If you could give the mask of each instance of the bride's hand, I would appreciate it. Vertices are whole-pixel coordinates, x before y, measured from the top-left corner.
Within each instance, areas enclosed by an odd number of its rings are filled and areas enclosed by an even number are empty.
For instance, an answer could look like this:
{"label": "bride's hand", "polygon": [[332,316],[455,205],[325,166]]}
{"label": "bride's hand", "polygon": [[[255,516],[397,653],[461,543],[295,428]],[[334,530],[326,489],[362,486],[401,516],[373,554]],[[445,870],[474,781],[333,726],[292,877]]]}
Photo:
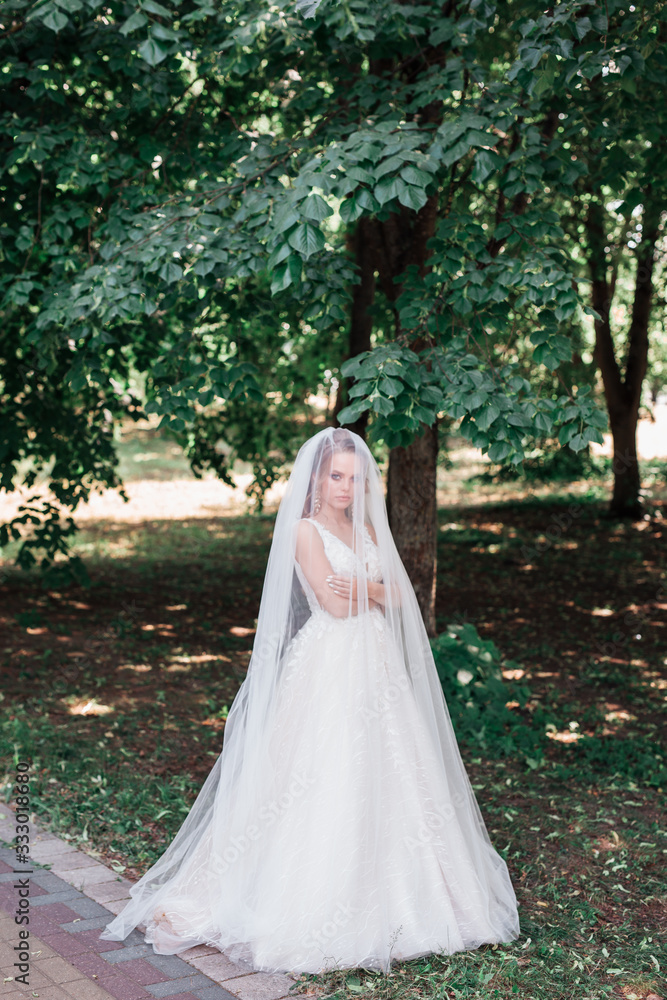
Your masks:
{"label": "bride's hand", "polygon": [[341,575],[332,575],[327,578],[327,582],[337,596],[347,599],[357,600],[357,581],[356,577],[345,576]]}

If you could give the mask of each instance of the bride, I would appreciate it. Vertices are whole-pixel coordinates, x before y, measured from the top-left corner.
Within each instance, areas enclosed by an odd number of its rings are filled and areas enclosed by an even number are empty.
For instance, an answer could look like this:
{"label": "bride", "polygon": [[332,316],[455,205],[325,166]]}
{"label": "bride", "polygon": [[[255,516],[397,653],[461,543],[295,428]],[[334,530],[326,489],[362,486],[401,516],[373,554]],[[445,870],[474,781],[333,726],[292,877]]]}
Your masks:
{"label": "bride", "polygon": [[319,973],[331,968],[390,968],[392,960],[406,960],[433,953],[449,953],[513,939],[519,934],[517,904],[506,865],[492,846],[460,756],[416,598],[389,531],[380,471],[363,439],[346,429],[328,428],[315,434],[299,451],[276,519],[250,665],[227,718],[221,753],[184,822],[166,851],[130,890],[131,899],[100,937],[120,941],[138,924],[145,923],[145,939],[160,954],[173,954],[205,942],[258,970]]}

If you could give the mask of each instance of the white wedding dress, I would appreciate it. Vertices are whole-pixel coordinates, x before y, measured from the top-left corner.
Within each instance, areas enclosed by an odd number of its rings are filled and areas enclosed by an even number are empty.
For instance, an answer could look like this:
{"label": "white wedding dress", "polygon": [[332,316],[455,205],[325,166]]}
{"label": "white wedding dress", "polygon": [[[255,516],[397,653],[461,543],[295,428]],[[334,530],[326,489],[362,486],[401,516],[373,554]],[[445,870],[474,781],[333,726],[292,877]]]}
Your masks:
{"label": "white wedding dress", "polygon": [[[270,764],[255,792],[255,817],[246,810],[240,827],[232,805],[224,829],[204,833],[186,863],[156,899],[155,918],[147,921],[146,938],[159,953],[173,953],[198,943],[212,943],[235,960],[247,960],[255,969],[316,972],[335,967],[389,968],[392,959],[408,959],[439,951],[449,953],[517,936],[516,899],[503,861],[485,838],[471,838],[459,824],[446,771],[414,699],[399,650],[380,607],[346,618],[335,618],[315,603],[305,624],[289,642],[267,741]],[[323,540],[326,555],[334,573],[360,572],[359,556],[338,537],[313,520]],[[377,549],[365,528],[365,568],[370,580],[381,579]]]}

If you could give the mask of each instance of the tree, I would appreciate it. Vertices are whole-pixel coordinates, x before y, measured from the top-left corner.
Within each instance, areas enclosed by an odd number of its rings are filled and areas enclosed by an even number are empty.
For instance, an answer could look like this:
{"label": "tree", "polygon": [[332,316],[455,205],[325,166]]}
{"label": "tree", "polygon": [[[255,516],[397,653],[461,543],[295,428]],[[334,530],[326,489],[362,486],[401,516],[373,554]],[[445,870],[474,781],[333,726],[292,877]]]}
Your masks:
{"label": "tree", "polygon": [[[612,515],[641,516],[642,510],[636,443],[637,421],[648,358],[657,244],[664,230],[663,219],[667,201],[667,177],[663,166],[662,143],[667,124],[663,95],[667,80],[665,54],[667,43],[667,6],[657,3],[654,8],[611,10],[607,33],[619,55],[603,64],[598,74],[569,88],[561,116],[564,144],[583,168],[572,199],[561,211],[579,278],[590,291],[590,301],[596,313],[594,359],[601,374],[613,440],[614,487],[610,505]],[[629,280],[632,287],[624,362],[618,360],[622,337],[615,329],[611,311],[618,300],[619,278]],[[643,107],[639,123],[636,107]]]}
{"label": "tree", "polygon": [[[145,409],[193,444],[195,454],[211,459],[211,429],[228,434],[243,421],[238,402],[267,399],[262,359],[239,352],[240,331],[248,328],[247,304],[265,303],[262,343],[286,321],[312,349],[311,376],[338,366],[354,381],[337,419],[346,424],[368,417],[368,435],[391,450],[389,511],[429,629],[433,633],[436,424],[439,413],[462,419],[462,431],[494,460],[519,463],[531,434],[558,431],[560,443],[577,450],[600,437],[604,421],[586,389],[539,397],[520,371],[515,342],[528,330],[534,364],[553,371],[572,354],[567,327],[581,308],[549,189],[572,193],[581,174],[556,127],[564,80],[592,78],[620,54],[593,6],[572,0],[544,13],[536,2],[497,4],[483,0],[407,6],[388,0],[323,4],[314,23],[263,2],[188,0],[179,4],[46,0],[33,8],[24,0],[9,0],[3,12],[7,110],[0,122],[5,167],[0,178],[4,203],[3,335],[18,347],[3,346],[16,367],[30,349],[48,374],[61,365],[68,392],[117,393],[110,419],[120,411],[130,365],[147,374]],[[5,450],[5,485],[12,482],[35,416],[24,409],[15,414]],[[341,338],[352,314],[348,349]],[[2,395],[11,411],[15,397],[5,388]]]}

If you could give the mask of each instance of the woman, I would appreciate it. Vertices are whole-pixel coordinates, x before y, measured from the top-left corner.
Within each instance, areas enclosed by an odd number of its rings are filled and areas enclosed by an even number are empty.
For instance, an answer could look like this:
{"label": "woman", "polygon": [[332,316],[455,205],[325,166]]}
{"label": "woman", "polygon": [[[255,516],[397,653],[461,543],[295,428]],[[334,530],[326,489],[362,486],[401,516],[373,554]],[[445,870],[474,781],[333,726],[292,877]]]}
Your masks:
{"label": "woman", "polygon": [[314,435],[299,451],[276,520],[250,665],[226,720],[223,749],[182,827],[164,854],[131,889],[131,901],[100,936],[121,941],[137,923],[146,923],[146,939],[158,953],[176,953],[200,943],[213,944],[235,961],[244,960],[263,971],[319,972],[333,968],[390,968],[390,963],[436,952],[448,953],[515,938],[519,932],[516,900],[504,860],[493,850],[459,753],[417,601],[389,530],[380,471],[364,441],[349,430],[328,428]]}

